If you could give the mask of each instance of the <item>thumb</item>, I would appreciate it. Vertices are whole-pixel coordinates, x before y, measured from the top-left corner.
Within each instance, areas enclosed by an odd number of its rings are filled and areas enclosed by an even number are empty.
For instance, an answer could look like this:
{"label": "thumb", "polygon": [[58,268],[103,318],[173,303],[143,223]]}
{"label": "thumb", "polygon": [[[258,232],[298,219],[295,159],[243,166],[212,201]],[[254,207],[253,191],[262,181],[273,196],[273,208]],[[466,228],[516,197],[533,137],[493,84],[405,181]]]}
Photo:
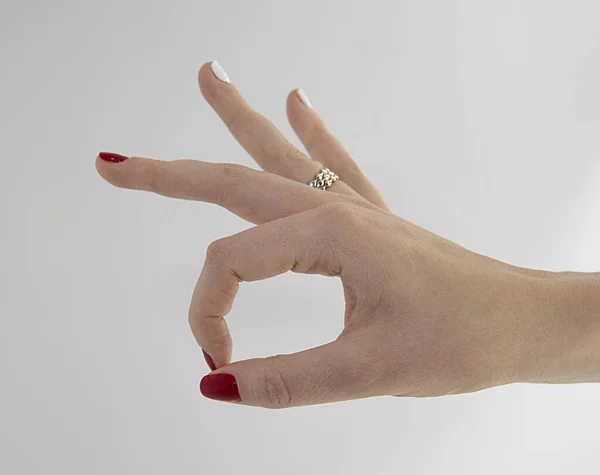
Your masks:
{"label": "thumb", "polygon": [[375,365],[368,363],[346,339],[339,338],[335,341],[312,349],[293,354],[241,361],[222,367],[203,378],[200,384],[201,393],[208,398],[219,400],[276,409],[348,400],[379,395],[376,373],[373,369]]}

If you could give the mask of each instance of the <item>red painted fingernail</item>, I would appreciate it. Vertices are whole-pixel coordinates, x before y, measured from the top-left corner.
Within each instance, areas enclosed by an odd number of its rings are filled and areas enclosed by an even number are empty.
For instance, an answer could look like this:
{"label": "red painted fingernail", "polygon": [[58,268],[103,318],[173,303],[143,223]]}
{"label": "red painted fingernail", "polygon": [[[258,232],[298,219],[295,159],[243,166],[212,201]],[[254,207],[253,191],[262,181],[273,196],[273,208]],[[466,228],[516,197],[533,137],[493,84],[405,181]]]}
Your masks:
{"label": "red painted fingernail", "polygon": [[221,401],[233,402],[237,402],[241,401],[235,377],[233,375],[225,373],[219,373],[215,374],[210,374],[206,376],[201,380],[200,387],[201,392],[205,397]]}
{"label": "red painted fingernail", "polygon": [[204,355],[205,360],[212,372],[213,371],[216,369],[216,366],[213,359],[212,358],[205,350],[202,350]]}
{"label": "red painted fingernail", "polygon": [[102,160],[113,163],[120,163],[128,159],[130,157],[128,157],[114,153],[104,152],[100,152],[99,155]]}

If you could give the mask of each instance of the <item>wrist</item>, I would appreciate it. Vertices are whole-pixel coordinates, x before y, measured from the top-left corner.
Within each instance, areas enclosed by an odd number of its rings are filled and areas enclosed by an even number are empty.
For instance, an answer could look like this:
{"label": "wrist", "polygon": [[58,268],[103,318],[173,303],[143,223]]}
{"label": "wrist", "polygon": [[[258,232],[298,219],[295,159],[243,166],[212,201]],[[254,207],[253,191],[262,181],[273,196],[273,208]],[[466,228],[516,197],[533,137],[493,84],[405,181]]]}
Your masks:
{"label": "wrist", "polygon": [[533,325],[528,337],[528,350],[523,365],[522,378],[523,382],[541,383],[567,383],[600,382],[600,274],[595,274],[572,272],[548,272],[536,276],[531,282],[531,308]]}

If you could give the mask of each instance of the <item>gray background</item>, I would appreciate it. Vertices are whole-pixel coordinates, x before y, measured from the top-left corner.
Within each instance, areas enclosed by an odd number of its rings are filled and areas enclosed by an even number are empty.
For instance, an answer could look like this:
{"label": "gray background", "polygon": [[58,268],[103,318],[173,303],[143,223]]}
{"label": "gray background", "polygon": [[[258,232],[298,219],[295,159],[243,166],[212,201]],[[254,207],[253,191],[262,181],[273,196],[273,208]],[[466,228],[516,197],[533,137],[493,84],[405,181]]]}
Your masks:
{"label": "gray background", "polygon": [[[0,353],[0,472],[8,474],[325,473],[368,474],[593,473],[597,459],[600,386],[512,386],[434,400],[384,398],[280,411],[225,405],[201,398],[196,384],[208,370],[187,326],[188,303],[209,242],[250,226],[217,207],[112,188],[97,176],[92,161],[101,149],[168,159],[184,157],[253,164],[198,94],[196,71],[203,62],[217,58],[250,102],[292,136],[285,119],[285,96],[293,87],[303,87],[332,130],[341,138],[399,215],[474,250],[519,265],[555,270],[600,270],[600,37],[598,1],[276,1],[3,1],[0,7],[1,246]],[[336,338],[343,322],[343,299],[339,281],[313,276],[287,275],[263,283],[244,284],[230,318],[237,359],[296,351]]]}

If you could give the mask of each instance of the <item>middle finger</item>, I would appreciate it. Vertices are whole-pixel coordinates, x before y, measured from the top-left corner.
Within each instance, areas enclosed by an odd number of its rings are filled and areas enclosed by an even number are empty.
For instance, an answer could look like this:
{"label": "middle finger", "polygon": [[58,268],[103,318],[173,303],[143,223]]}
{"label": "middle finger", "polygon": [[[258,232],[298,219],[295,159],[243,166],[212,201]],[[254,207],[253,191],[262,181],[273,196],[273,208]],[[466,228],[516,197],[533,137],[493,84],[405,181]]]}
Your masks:
{"label": "middle finger", "polygon": [[[199,84],[203,95],[207,101],[222,119],[238,142],[254,159],[263,170],[306,184],[313,179],[316,173],[324,166],[320,163],[309,158],[289,142],[271,121],[251,108],[234,86],[225,80],[217,78],[216,71],[222,79],[227,77],[221,74],[218,63],[214,62],[204,64],[199,72]],[[360,196],[350,187],[342,181],[338,181],[331,186],[330,191],[355,196]]]}

